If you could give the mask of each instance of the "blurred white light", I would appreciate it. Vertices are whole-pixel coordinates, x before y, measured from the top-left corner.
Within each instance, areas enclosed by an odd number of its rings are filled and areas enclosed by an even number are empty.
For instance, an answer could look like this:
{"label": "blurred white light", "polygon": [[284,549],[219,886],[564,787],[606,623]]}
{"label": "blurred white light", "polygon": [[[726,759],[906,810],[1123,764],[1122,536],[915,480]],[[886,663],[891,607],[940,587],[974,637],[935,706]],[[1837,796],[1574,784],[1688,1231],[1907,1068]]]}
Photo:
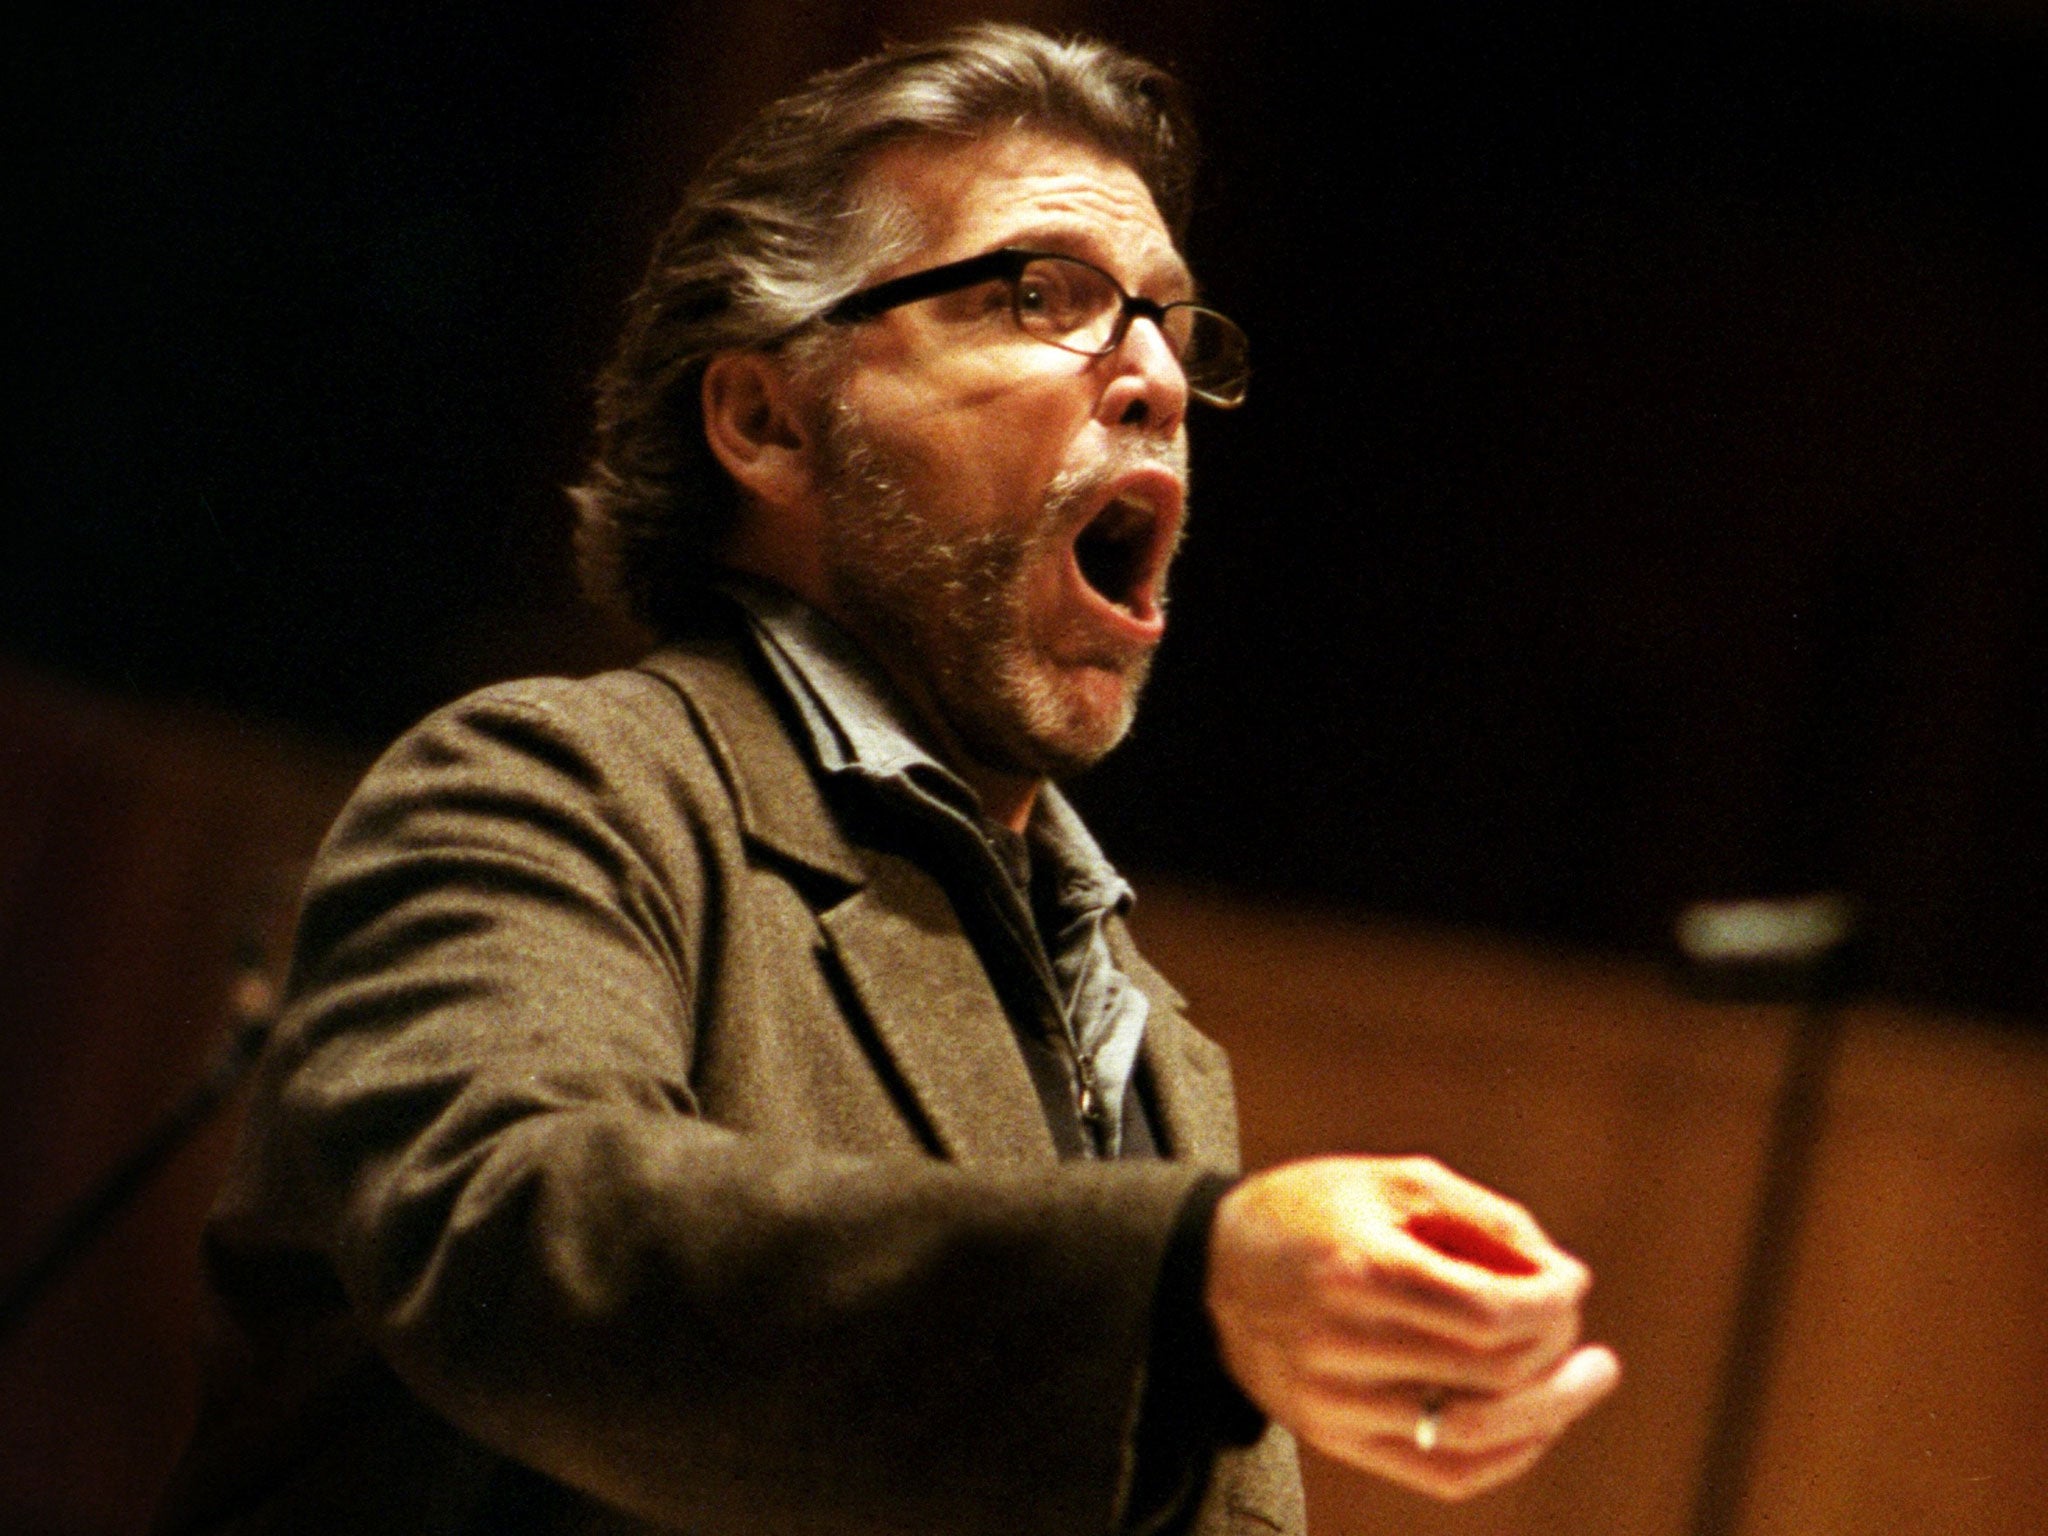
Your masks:
{"label": "blurred white light", "polygon": [[1689,959],[1702,964],[1756,963],[1796,963],[1817,959],[1836,949],[1850,934],[1855,919],[1852,904],[1845,896],[1830,893],[1783,899],[1700,903],[1686,909],[1679,918],[1676,933],[1679,946]]}

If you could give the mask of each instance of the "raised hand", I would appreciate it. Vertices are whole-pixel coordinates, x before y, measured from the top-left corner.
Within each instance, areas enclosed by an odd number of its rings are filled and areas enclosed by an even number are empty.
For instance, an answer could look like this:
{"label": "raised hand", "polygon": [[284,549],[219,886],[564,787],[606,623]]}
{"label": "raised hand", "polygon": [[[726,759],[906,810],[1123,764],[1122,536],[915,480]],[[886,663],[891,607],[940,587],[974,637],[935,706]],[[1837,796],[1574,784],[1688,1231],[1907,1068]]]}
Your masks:
{"label": "raised hand", "polygon": [[1566,1427],[1612,1390],[1619,1378],[1618,1358],[1602,1345],[1580,1345],[1580,1307],[1592,1279],[1585,1266],[1555,1245],[1522,1207],[1426,1158],[1326,1157],[1285,1164],[1246,1179],[1223,1198],[1212,1230],[1207,1300],[1224,1364],[1247,1396],[1307,1444],[1337,1459],[1438,1498],[1462,1499],[1508,1481],[1532,1465]]}

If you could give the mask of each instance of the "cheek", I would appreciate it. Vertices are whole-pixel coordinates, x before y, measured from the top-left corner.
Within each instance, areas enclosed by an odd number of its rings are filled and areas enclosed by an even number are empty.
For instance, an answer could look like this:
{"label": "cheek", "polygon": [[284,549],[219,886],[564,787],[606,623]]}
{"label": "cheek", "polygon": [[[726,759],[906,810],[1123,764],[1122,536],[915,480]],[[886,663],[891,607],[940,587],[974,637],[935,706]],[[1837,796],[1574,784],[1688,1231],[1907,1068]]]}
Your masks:
{"label": "cheek", "polygon": [[1035,409],[1024,409],[1024,402],[1016,402],[971,451],[981,460],[981,472],[1002,486],[1010,515],[1022,523],[1035,524],[1043,513],[1048,492],[1064,473],[1087,469],[1092,461],[1084,449],[1089,414],[1085,402],[1071,398],[1076,392],[1069,390],[1032,403]]}
{"label": "cheek", "polygon": [[1064,440],[1051,424],[1018,419],[1013,412],[995,420],[979,419],[947,433],[920,457],[921,479],[934,495],[937,513],[966,527],[1003,529],[1022,534],[1036,528],[1042,519],[1047,490],[1066,462],[1056,449]]}
{"label": "cheek", "polygon": [[[1017,378],[1014,368],[999,385],[961,368],[939,379],[928,373],[913,379],[871,376],[848,396],[870,430],[904,468],[908,489],[929,499],[929,512],[962,527],[1034,527],[1049,484],[1078,457],[1076,448],[1091,417],[1092,398],[1083,379],[1067,375]],[[1039,347],[1054,365],[1063,365],[1069,355]]]}

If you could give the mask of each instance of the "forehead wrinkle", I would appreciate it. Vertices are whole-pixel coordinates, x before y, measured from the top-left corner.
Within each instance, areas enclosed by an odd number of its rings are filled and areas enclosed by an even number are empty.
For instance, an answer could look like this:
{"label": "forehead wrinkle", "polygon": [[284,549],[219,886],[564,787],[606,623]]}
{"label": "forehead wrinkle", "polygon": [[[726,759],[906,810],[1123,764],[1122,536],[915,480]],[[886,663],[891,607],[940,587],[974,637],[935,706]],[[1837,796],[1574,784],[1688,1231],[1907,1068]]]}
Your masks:
{"label": "forehead wrinkle", "polygon": [[1179,255],[1142,182],[1127,186],[1109,185],[1093,177],[1063,176],[1035,186],[1023,185],[1016,200],[1022,217],[1013,229],[1012,243],[1026,238],[1075,240],[1108,254],[1128,236],[1130,245],[1142,250],[1151,266],[1185,271]]}
{"label": "forehead wrinkle", "polygon": [[957,144],[914,140],[887,147],[868,168],[870,183],[885,185],[917,211],[924,239],[916,255],[890,264],[890,275],[1003,247],[1039,243],[1045,248],[1089,259],[1123,277],[1192,287],[1192,280],[1148,189],[1130,164],[1070,138],[1027,130]]}
{"label": "forehead wrinkle", "polygon": [[1028,207],[1042,215],[1066,216],[1082,223],[1094,223],[1136,231],[1142,239],[1171,243],[1148,189],[1126,165],[1105,161],[1098,173],[1067,170],[996,174],[965,182],[960,201],[971,209],[974,186],[992,187],[1013,206]]}

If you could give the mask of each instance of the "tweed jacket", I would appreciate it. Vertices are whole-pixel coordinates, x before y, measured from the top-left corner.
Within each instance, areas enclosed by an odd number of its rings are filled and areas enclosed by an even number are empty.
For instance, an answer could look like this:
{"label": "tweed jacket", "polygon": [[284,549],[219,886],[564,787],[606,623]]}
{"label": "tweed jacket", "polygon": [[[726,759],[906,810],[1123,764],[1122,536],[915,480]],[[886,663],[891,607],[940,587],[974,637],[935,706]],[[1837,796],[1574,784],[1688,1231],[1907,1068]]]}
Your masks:
{"label": "tweed jacket", "polygon": [[[1156,1285],[1178,1212],[1203,1170],[1233,1170],[1237,1154],[1228,1065],[1117,926],[1114,953],[1153,1004],[1142,1061],[1169,1157],[1121,1164],[1059,1162],[1010,1024],[941,886],[915,859],[833,812],[748,644],[714,633],[669,647],[628,672],[497,686],[429,717],[375,766],[329,835],[306,888],[288,1010],[261,1071],[243,1144],[208,1233],[209,1266],[222,1317],[202,1422],[158,1530],[320,1533],[537,1531],[1104,1536],[1123,1524]],[[1272,1429],[1255,1447],[1221,1450],[1194,1529],[1205,1536],[1301,1529],[1292,1445]]]}

